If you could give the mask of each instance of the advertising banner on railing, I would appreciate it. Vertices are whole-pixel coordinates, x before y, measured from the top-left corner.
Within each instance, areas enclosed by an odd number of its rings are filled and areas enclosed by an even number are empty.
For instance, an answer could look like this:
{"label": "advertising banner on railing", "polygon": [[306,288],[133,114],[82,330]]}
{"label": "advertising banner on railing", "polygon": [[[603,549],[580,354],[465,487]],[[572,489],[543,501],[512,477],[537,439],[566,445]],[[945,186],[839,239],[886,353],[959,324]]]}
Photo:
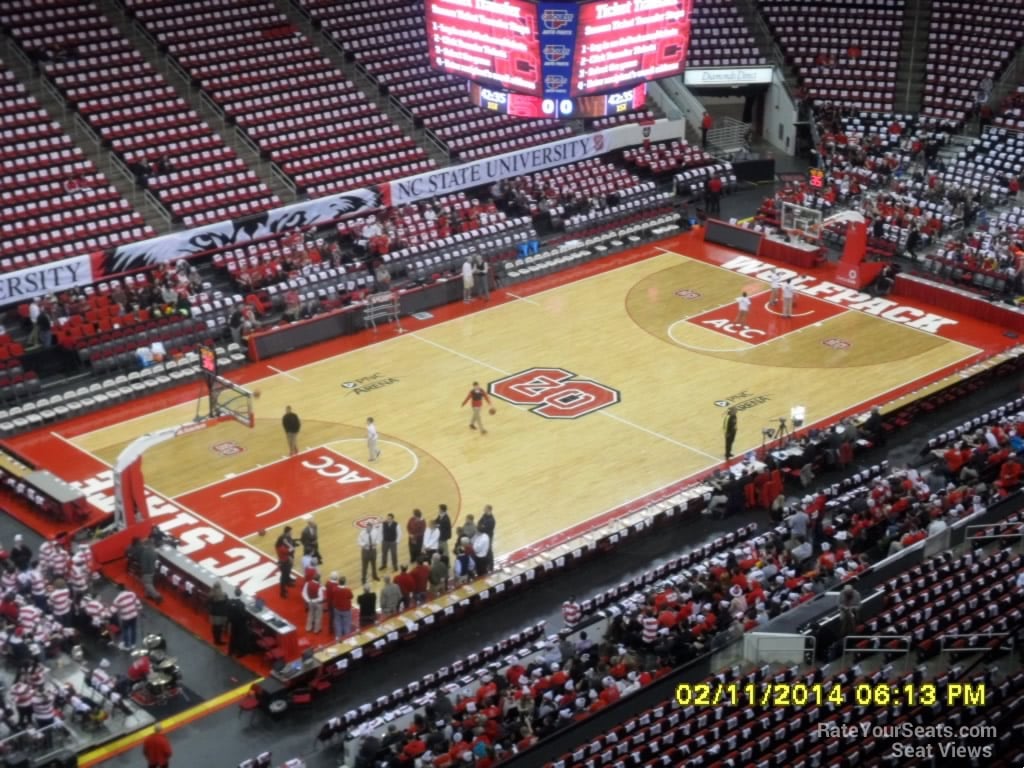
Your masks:
{"label": "advertising banner on railing", "polygon": [[0,274],[0,304],[12,304],[30,300],[35,297],[55,293],[94,282],[102,272],[102,264],[106,255],[99,251],[93,257],[87,256],[74,257],[13,272]]}
{"label": "advertising banner on railing", "polygon": [[385,199],[388,204],[397,205],[486,185],[504,179],[548,169],[598,156],[607,152],[644,142],[678,139],[683,135],[683,121],[662,120],[648,125],[633,124],[580,135],[550,143],[424,173],[409,178],[388,183]]}
{"label": "advertising banner on railing", "polygon": [[493,183],[502,179],[527,174],[594,157],[608,151],[605,131],[578,136],[497,156],[439,169],[389,183],[391,205],[399,205]]}
{"label": "advertising banner on railing", "polygon": [[0,304],[11,304],[89,284],[107,278],[269,237],[285,231],[321,225],[382,206],[397,205],[490,184],[496,181],[588,159],[614,150],[644,142],[677,139],[682,135],[682,121],[662,120],[649,125],[635,124],[617,127],[429,172],[401,180],[294,204],[255,215],[217,223],[121,246],[106,252],[73,258],[0,275]]}

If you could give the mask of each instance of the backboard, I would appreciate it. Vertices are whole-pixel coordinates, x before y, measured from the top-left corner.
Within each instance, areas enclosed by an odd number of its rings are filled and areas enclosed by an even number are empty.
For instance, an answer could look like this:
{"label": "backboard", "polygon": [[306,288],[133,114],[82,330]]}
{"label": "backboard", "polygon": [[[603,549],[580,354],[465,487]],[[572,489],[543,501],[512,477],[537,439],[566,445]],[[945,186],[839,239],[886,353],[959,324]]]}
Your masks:
{"label": "backboard", "polygon": [[781,229],[792,235],[797,235],[809,242],[818,242],[822,233],[822,224],[823,216],[821,211],[784,201],[781,213]]}
{"label": "backboard", "polygon": [[210,418],[229,416],[249,428],[253,428],[255,419],[253,406],[254,394],[249,390],[219,375],[214,375],[210,384]]}

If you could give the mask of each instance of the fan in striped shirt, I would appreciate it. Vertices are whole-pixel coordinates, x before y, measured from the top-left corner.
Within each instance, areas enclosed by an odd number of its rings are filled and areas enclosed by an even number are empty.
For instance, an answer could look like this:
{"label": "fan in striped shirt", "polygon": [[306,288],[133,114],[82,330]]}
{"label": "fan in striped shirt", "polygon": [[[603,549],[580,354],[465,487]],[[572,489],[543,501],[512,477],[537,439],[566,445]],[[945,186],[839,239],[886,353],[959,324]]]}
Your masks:
{"label": "fan in striped shirt", "polygon": [[124,650],[130,650],[135,647],[137,636],[138,617],[142,608],[142,604],[138,596],[124,585],[119,585],[120,590],[114,599],[112,604],[113,612],[117,616],[121,631],[121,638],[120,647]]}
{"label": "fan in striped shirt", "polygon": [[72,606],[72,597],[71,592],[66,583],[63,579],[58,578],[53,584],[53,588],[49,595],[49,604],[50,610],[56,620],[65,626],[69,626],[71,622],[72,618],[71,610]]}

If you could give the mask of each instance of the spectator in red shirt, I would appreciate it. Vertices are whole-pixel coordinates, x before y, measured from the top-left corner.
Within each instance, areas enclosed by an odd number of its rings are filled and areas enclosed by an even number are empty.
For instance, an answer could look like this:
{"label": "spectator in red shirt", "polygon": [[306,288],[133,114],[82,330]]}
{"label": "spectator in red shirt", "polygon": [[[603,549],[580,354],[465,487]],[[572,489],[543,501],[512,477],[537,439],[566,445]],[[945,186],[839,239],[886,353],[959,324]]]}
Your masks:
{"label": "spectator in red shirt", "polygon": [[408,565],[402,565],[400,568],[400,573],[394,576],[394,584],[398,586],[402,594],[402,605],[405,610],[414,604],[415,588],[415,579],[408,571]]}
{"label": "spectator in red shirt", "polygon": [[430,567],[422,560],[409,572],[413,582],[413,592],[416,603],[422,603],[426,601],[430,572]]}
{"label": "spectator in red shirt", "polygon": [[419,558],[422,552],[422,548],[426,526],[426,522],[422,515],[421,509],[414,509],[412,515],[408,521],[406,526],[408,535],[408,543],[410,558],[410,562],[416,562]]}
{"label": "spectator in red shirt", "polygon": [[143,753],[149,768],[168,768],[173,751],[168,739],[163,733],[162,725],[158,722],[154,725],[153,733],[146,737],[143,743]]}
{"label": "spectator in red shirt", "polygon": [[353,593],[346,585],[346,579],[333,572],[330,577],[327,592],[327,600],[330,606],[333,629],[336,641],[352,631],[352,607]]}
{"label": "spectator in red shirt", "polygon": [[705,111],[702,118],[701,126],[702,148],[706,148],[707,144],[707,135],[713,124],[713,120],[709,113]]}
{"label": "spectator in red shirt", "polygon": [[708,199],[707,204],[707,212],[710,214],[720,214],[720,202],[723,185],[721,178],[715,174],[707,182]]}

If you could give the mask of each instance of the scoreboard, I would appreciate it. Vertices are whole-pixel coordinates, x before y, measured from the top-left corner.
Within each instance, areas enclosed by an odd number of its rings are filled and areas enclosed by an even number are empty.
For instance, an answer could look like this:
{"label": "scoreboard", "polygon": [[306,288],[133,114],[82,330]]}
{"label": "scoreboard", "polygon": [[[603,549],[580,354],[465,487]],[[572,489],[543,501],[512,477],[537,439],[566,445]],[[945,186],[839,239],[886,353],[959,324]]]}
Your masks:
{"label": "scoreboard", "polygon": [[537,21],[535,5],[525,0],[427,0],[426,15],[429,54],[432,66],[452,74],[522,93],[540,96],[541,88],[540,58],[537,43]]}
{"label": "scoreboard", "polygon": [[594,93],[682,73],[689,42],[691,0],[601,0],[580,5],[573,87],[573,95]]}
{"label": "scoreboard", "polygon": [[558,98],[529,96],[470,83],[470,101],[483,109],[522,118],[597,118],[619,114],[639,109],[646,103],[646,84],[640,84],[624,91],[571,98],[567,97]]}
{"label": "scoreboard", "polygon": [[646,103],[646,84],[640,84],[624,91],[571,98],[567,97],[557,98],[531,96],[488,87],[475,83],[470,83],[470,102],[489,111],[527,119],[544,118],[597,118],[619,114],[639,109]]}
{"label": "scoreboard", "polygon": [[[431,63],[435,68],[495,88],[532,97],[558,105],[569,99],[597,94],[624,93],[644,82],[682,73],[689,44],[692,0],[591,0],[579,3],[568,0],[541,0],[535,3],[524,0],[426,0],[427,41]],[[557,109],[545,116],[568,116]],[[575,100],[572,112],[579,114]]]}

